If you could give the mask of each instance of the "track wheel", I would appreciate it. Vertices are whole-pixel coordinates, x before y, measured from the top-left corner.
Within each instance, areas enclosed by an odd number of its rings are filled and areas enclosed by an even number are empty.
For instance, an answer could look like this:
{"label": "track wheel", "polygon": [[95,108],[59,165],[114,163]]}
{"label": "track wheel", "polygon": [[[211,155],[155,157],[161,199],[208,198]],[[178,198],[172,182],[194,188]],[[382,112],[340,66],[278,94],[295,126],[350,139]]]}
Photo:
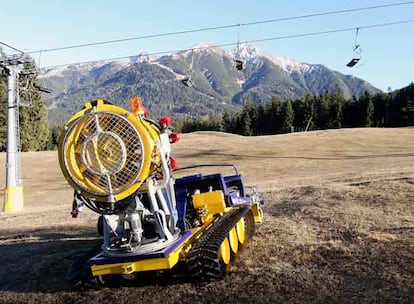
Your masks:
{"label": "track wheel", "polygon": [[229,233],[228,237],[230,245],[231,250],[233,254],[233,255],[237,254],[239,247],[238,249],[239,242],[236,228],[232,228]]}
{"label": "track wheel", "polygon": [[221,243],[219,251],[219,259],[220,263],[221,273],[223,277],[227,274],[230,269],[231,255],[231,250],[230,243],[228,238],[225,238],[223,242]]}
{"label": "track wheel", "polygon": [[249,210],[244,217],[245,227],[247,240],[250,240],[253,236],[255,232],[255,225],[254,216],[251,210]]}
{"label": "track wheel", "polygon": [[230,244],[228,238],[225,238],[220,247],[219,252],[220,261],[224,263],[225,264],[229,264],[230,262],[231,257]]}
{"label": "track wheel", "polygon": [[244,244],[246,239],[245,234],[245,222],[244,218],[243,218],[239,220],[236,225],[236,230],[239,243],[240,246]]}

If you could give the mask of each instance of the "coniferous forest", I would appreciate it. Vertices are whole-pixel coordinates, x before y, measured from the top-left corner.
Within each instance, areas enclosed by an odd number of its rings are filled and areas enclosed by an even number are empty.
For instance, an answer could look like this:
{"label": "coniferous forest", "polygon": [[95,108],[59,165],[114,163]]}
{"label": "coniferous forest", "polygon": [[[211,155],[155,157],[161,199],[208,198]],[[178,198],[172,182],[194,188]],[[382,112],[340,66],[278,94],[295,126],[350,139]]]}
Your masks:
{"label": "coniferous forest", "polygon": [[273,97],[270,103],[264,104],[247,103],[240,112],[236,113],[225,112],[221,115],[211,115],[207,118],[195,119],[189,117],[178,119],[177,124],[177,129],[184,133],[203,130],[222,131],[243,135],[266,135],[315,130],[346,128],[371,127],[402,127],[414,125],[414,83],[393,93],[381,93],[372,95],[367,92],[360,97],[347,100],[339,93],[327,93],[321,96],[313,96],[309,94],[300,99],[283,101],[278,97]]}

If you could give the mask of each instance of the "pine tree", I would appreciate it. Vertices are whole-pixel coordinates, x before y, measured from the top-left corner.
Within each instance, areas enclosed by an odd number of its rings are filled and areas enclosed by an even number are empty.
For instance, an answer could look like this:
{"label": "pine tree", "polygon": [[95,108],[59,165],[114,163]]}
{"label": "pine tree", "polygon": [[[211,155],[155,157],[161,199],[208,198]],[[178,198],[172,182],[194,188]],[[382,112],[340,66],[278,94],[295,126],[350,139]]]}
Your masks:
{"label": "pine tree", "polygon": [[352,99],[346,101],[343,107],[343,111],[342,126],[345,127],[351,128],[355,127],[359,127],[359,122],[360,118],[358,117],[360,111],[358,102],[354,96]]}
{"label": "pine tree", "polygon": [[373,122],[374,110],[374,103],[373,105],[372,97],[370,93],[366,91],[361,97],[359,100],[359,104],[361,109],[361,115],[360,126],[363,127],[371,127]]}
{"label": "pine tree", "polygon": [[281,115],[282,125],[282,131],[286,133],[291,132],[291,128],[293,125],[294,118],[294,114],[292,106],[292,102],[289,100],[288,100],[283,104],[282,109]]}
{"label": "pine tree", "polygon": [[414,124],[414,85],[412,82],[410,85],[398,91],[398,92],[394,97],[392,103],[394,106],[394,120],[398,122],[394,125],[401,126],[408,126]]}
{"label": "pine tree", "polygon": [[315,105],[316,103],[316,125],[318,129],[324,129],[328,128],[329,116],[329,98],[327,94],[320,96],[316,99]]}
{"label": "pine tree", "polygon": [[222,115],[222,129],[224,132],[235,133],[235,121],[234,117],[230,115],[228,111],[225,111]]}
{"label": "pine tree", "polygon": [[247,111],[242,111],[237,117],[237,133],[242,135],[249,136],[253,135],[251,117],[250,119],[249,112]]}
{"label": "pine tree", "polygon": [[300,99],[297,99],[292,102],[292,107],[295,114],[294,116],[294,120],[293,125],[298,128],[302,129],[304,128],[303,124],[304,118],[304,109],[303,104],[304,98]]}
{"label": "pine tree", "polygon": [[304,111],[303,109],[304,115],[304,119],[303,124],[305,130],[307,126],[309,130],[313,130],[315,125],[315,97],[310,94],[307,94],[303,99],[303,105]]}
{"label": "pine tree", "polygon": [[373,122],[373,126],[378,127],[384,127],[386,123],[388,103],[388,98],[389,100],[388,94],[384,93],[377,93],[373,98],[374,109]]}
{"label": "pine tree", "polygon": [[[37,151],[47,149],[49,135],[48,120],[48,114],[42,98],[41,93],[35,90],[29,91],[21,91],[21,101],[25,100],[29,102],[29,107],[20,107],[20,113],[19,117],[20,125],[20,131],[21,151],[27,151],[32,150]],[[21,82],[21,85],[26,84],[27,80],[25,77]],[[37,79],[33,79],[33,83],[38,86],[39,84]]]}
{"label": "pine tree", "polygon": [[262,135],[266,133],[266,118],[265,109],[263,105],[261,104],[259,104],[257,108],[257,117],[256,130],[257,134],[255,135]]}
{"label": "pine tree", "polygon": [[59,138],[63,131],[63,126],[61,125],[54,125],[56,126],[52,126],[49,131],[49,138],[47,148],[49,150],[55,150],[58,148]]}
{"label": "pine tree", "polygon": [[343,96],[338,93],[333,93],[335,94],[330,94],[329,113],[329,117],[328,128],[341,128],[342,124],[342,111],[345,100],[344,100]]}
{"label": "pine tree", "polygon": [[279,96],[276,96],[272,97],[271,101],[267,106],[265,110],[265,114],[267,123],[266,122],[267,129],[265,133],[268,134],[275,134],[280,133],[282,132],[281,115],[281,107],[282,101]]}
{"label": "pine tree", "polygon": [[244,107],[243,111],[246,111],[250,120],[250,134],[248,135],[257,135],[257,129],[258,113],[257,108],[253,101],[251,101],[247,103],[248,104]]}

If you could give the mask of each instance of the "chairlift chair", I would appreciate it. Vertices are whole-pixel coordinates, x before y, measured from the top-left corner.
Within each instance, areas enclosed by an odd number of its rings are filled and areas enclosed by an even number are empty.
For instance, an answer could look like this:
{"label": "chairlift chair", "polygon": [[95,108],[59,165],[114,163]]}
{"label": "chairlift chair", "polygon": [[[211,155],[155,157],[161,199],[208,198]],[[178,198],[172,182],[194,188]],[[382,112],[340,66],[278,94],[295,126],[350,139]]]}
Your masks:
{"label": "chairlift chair", "polygon": [[346,66],[351,68],[352,67],[353,67],[359,62],[360,58],[353,58],[350,60],[351,61],[347,63]]}
{"label": "chairlift chair", "polygon": [[353,57],[346,65],[346,66],[351,68],[355,66],[361,59],[361,56],[362,50],[360,46],[360,44],[357,44],[357,40],[359,29],[358,27],[356,30],[355,41],[355,43],[353,49]]}
{"label": "chairlift chair", "polygon": [[240,55],[240,32],[241,24],[239,24],[238,34],[238,38],[236,52],[234,60],[235,64],[235,66],[238,71],[243,70],[243,61]]}
{"label": "chairlift chair", "polygon": [[243,69],[243,61],[240,59],[236,59],[238,58],[234,59],[236,69],[240,71],[241,70]]}
{"label": "chairlift chair", "polygon": [[181,83],[187,87],[191,88],[193,85],[193,81],[192,83],[191,77],[185,77],[185,78],[181,80]]}

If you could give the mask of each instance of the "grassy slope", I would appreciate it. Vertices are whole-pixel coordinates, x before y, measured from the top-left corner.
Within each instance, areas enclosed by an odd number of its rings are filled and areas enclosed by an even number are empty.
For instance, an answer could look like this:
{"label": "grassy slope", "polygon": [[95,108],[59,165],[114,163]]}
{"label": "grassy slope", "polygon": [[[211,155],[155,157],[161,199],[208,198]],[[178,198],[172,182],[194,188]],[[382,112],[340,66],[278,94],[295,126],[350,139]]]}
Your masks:
{"label": "grassy slope", "polygon": [[[30,302],[61,303],[139,302],[204,303],[243,302],[304,302],[325,301],[350,303],[361,302],[408,303],[413,300],[414,288],[414,209],[412,202],[414,195],[414,129],[360,129],[325,131],[262,137],[244,137],[220,133],[201,132],[183,135],[181,142],[174,147],[174,154],[182,166],[198,163],[235,162],[249,184],[258,184],[266,202],[266,221],[258,226],[256,237],[238,260],[231,274],[224,281],[211,283],[202,287],[184,283],[93,291],[73,292],[65,283],[66,271],[76,255],[95,245],[95,214],[87,211],[77,220],[70,218],[71,191],[61,176],[57,163],[56,152],[27,153],[23,154],[23,176],[25,187],[27,208],[20,214],[0,215],[0,303]],[[4,170],[2,166],[0,183],[4,185]],[[5,154],[0,154],[0,162],[4,163]]]}

